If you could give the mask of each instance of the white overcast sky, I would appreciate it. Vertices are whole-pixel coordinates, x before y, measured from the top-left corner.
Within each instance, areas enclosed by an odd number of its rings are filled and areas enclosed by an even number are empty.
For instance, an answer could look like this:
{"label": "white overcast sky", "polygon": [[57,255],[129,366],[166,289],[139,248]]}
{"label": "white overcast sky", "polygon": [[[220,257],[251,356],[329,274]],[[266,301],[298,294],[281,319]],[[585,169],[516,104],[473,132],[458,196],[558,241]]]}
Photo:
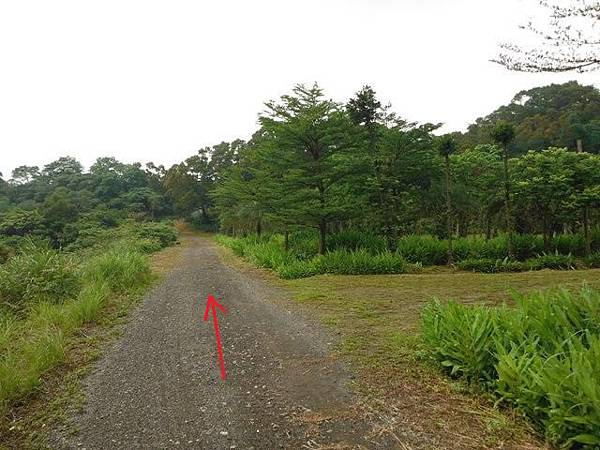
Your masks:
{"label": "white overcast sky", "polygon": [[390,101],[401,116],[419,122],[444,122],[446,131],[463,129],[471,122],[507,102],[521,89],[572,79],[591,85],[598,82],[598,74],[514,74],[488,61],[496,54],[498,42],[508,39],[529,16],[527,6],[536,0],[216,0],[210,1],[88,0],[0,0],[0,169],[6,179],[16,165],[43,165],[63,155],[75,156],[87,167],[99,156],[114,156],[125,162],[152,161],[169,166],[193,154],[198,148],[237,138],[248,138],[257,127],[257,115],[264,101],[287,93],[295,83],[318,81],[330,96],[342,102],[365,84],[371,84],[384,102]]}

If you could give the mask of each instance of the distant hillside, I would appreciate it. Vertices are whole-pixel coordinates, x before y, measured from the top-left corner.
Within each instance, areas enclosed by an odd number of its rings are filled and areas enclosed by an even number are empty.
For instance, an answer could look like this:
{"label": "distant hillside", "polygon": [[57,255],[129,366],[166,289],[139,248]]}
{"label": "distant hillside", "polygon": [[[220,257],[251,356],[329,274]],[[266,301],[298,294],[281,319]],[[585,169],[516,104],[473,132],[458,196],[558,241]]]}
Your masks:
{"label": "distant hillside", "polygon": [[462,148],[469,148],[478,144],[490,142],[489,129],[497,120],[505,120],[513,123],[516,127],[516,137],[512,149],[514,153],[523,153],[529,150],[539,150],[554,146],[576,149],[576,139],[582,139],[585,151],[596,153],[600,153],[600,91],[593,86],[583,86],[574,81],[561,84],[554,84],[519,92],[508,105],[502,106],[487,116],[479,119],[469,127],[467,133],[457,135]]}

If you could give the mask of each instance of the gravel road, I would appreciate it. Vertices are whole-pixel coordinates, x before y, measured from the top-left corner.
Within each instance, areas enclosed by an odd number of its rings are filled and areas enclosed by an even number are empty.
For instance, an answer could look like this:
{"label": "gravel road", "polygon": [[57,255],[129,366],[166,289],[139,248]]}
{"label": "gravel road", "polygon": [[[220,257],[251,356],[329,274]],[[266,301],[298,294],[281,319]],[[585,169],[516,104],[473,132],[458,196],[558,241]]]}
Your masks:
{"label": "gravel road", "polygon": [[[73,418],[79,433],[58,439],[57,447],[85,449],[169,449],[173,448],[246,449],[393,448],[391,443],[374,439],[371,426],[355,404],[356,400],[347,388],[349,373],[344,364],[330,355],[332,338],[318,325],[286,307],[284,302],[274,300],[280,293],[221,262],[211,239],[185,234],[180,262],[150,294],[132,315],[121,338],[107,350],[85,382],[86,403],[83,411]],[[220,297],[228,315],[219,317],[227,374],[226,381],[221,380],[213,324],[201,321],[208,293]]]}

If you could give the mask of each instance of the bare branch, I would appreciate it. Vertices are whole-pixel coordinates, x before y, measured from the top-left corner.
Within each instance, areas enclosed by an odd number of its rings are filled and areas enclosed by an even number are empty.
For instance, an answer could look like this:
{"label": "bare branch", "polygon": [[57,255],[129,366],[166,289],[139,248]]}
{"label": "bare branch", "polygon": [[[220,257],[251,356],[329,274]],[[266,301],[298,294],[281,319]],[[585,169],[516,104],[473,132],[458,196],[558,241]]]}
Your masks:
{"label": "bare branch", "polygon": [[541,20],[535,24],[531,22],[520,27],[532,34],[538,41],[536,45],[530,47],[513,44],[501,44],[501,52],[493,61],[506,67],[511,70],[531,72],[562,72],[571,71],[586,72],[600,69],[600,41],[598,37],[600,33],[600,0],[552,0],[538,0],[545,13],[545,22]]}

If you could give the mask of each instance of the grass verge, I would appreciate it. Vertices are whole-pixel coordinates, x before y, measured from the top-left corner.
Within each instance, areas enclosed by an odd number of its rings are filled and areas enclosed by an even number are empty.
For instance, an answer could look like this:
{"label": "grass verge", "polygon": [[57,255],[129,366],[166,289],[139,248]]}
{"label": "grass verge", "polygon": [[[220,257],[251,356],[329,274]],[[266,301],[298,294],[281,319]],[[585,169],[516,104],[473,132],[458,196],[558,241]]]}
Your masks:
{"label": "grass verge", "polygon": [[65,426],[69,432],[68,412],[79,405],[83,399],[79,382],[87,372],[105,344],[119,334],[119,324],[123,323],[132,307],[138,302],[151,283],[172,267],[179,248],[169,248],[149,258],[134,245],[118,243],[103,253],[86,261],[79,269],[81,288],[75,297],[62,302],[39,301],[28,306],[26,314],[13,318],[7,315],[0,325],[0,345],[2,352],[0,363],[0,448],[47,448],[50,429]]}

